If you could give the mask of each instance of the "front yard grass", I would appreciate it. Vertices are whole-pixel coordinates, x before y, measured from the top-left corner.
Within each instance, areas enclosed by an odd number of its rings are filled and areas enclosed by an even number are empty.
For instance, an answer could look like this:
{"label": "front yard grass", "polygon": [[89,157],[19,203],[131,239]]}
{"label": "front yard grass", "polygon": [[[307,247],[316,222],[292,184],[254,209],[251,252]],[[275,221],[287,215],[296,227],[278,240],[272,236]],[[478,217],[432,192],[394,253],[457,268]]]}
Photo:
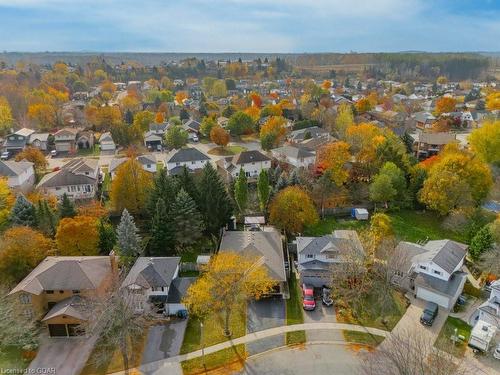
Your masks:
{"label": "front yard grass", "polygon": [[77,151],[77,155],[80,156],[99,156],[100,152],[100,149],[98,144],[94,144],[94,146],[87,149],[82,148],[81,150],[80,147]]}
{"label": "front yard grass", "polygon": [[[182,346],[180,350],[180,355],[198,350],[202,348],[200,325],[200,320],[191,317],[188,321]],[[203,333],[204,337],[204,346],[207,347],[223,342],[228,341],[228,338],[223,335],[223,327],[221,319],[219,317],[212,315],[205,319],[204,324],[204,329]],[[246,334],[246,306],[245,304],[232,312],[230,320],[230,329],[232,333],[231,339],[243,336]]]}
{"label": "front yard grass", "polygon": [[[86,364],[81,373],[81,375],[99,375],[124,371],[123,359],[119,349],[115,350],[109,362],[101,364],[96,364],[96,357],[100,351],[99,342],[97,342]],[[145,328],[141,336],[134,340],[132,340],[131,355],[129,359],[129,365],[131,369],[141,366],[141,361],[148,332],[148,328]]]}
{"label": "front yard grass", "polygon": [[[297,280],[294,273],[290,276],[289,282],[290,298],[286,302],[286,320],[288,325],[300,324],[304,322],[301,300],[301,294]],[[289,332],[286,333],[286,344],[291,345],[304,343],[306,340],[306,335],[304,330],[299,330],[301,331]]]}
{"label": "front yard grass", "polygon": [[208,371],[220,368],[228,369],[223,373],[233,373],[243,368],[247,355],[244,343],[236,346],[213,353],[200,357],[185,361],[181,363],[184,375],[204,374]]}
{"label": "front yard grass", "polygon": [[[472,327],[462,320],[457,318],[448,317],[436,340],[435,344],[434,342],[435,347],[452,355],[456,357],[460,358],[464,356],[468,341],[471,333]],[[455,335],[455,329],[457,329],[457,335],[466,338],[462,341],[458,341],[455,345],[451,339],[451,335]]]}
{"label": "front yard grass", "polygon": [[352,343],[362,344],[374,347],[378,345],[385,339],[383,336],[373,335],[369,333],[365,332],[352,331],[344,330],[343,334],[346,341]]}
{"label": "front yard grass", "polygon": [[14,370],[15,369],[20,371],[26,368],[29,364],[30,360],[23,358],[23,350],[19,347],[11,346],[6,347],[2,347],[0,353],[0,373],[2,373],[2,370],[10,369]]}
{"label": "front yard grass", "polygon": [[234,145],[230,146],[220,147],[215,147],[208,151],[207,153],[212,155],[223,156],[229,156],[234,155],[247,150],[245,147],[237,145]]}
{"label": "front yard grass", "polygon": [[[394,212],[386,212],[392,218],[392,225],[397,238],[404,241],[416,242],[424,240],[450,239],[462,242],[467,242],[466,234],[451,231],[442,227],[442,220],[436,213],[429,211],[424,211],[403,210]],[[305,229],[304,235],[309,236],[319,236],[332,233],[333,230],[340,229],[351,229],[360,230],[368,227],[369,221],[359,221],[349,218],[343,219],[341,218],[327,217],[321,220],[316,224]]]}

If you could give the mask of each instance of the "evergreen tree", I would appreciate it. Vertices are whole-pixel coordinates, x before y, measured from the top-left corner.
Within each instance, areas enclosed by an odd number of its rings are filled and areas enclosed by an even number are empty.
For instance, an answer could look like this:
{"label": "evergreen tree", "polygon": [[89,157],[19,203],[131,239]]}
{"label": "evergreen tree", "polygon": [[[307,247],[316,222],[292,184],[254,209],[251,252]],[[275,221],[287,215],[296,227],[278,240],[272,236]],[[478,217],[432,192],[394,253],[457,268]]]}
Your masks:
{"label": "evergreen tree", "polygon": [[277,192],[287,187],[288,185],[288,179],[285,172],[282,172],[278,179],[277,180],[274,191]]}
{"label": "evergreen tree", "polygon": [[186,166],[183,166],[182,172],[177,176],[179,183],[179,190],[181,188],[185,190],[196,203],[198,203],[199,197],[199,192],[193,175]]}
{"label": "evergreen tree", "polygon": [[10,222],[14,225],[36,227],[37,223],[37,215],[36,210],[33,204],[26,199],[23,194],[19,194],[17,197],[13,207],[10,214]]}
{"label": "evergreen tree", "polygon": [[199,209],[204,221],[206,230],[212,234],[217,234],[220,229],[227,224],[232,214],[232,210],[233,210],[230,198],[223,182],[217,172],[210,163],[207,163],[203,169],[202,175],[199,184]]}
{"label": "evergreen tree", "polygon": [[59,214],[60,218],[74,217],[77,213],[74,205],[65,193],[64,192],[62,199],[62,200],[59,206]]}
{"label": "evergreen tree", "polygon": [[489,225],[485,225],[478,231],[472,239],[470,243],[469,252],[470,255],[473,260],[478,260],[485,251],[489,251],[493,246],[493,242],[494,242],[492,234]]}
{"label": "evergreen tree", "polygon": [[270,188],[268,175],[266,170],[262,169],[260,173],[258,178],[257,187],[257,192],[261,211],[265,211],[265,209],[266,209],[270,194]]}
{"label": "evergreen tree", "polygon": [[289,186],[300,185],[300,181],[299,176],[297,170],[298,169],[294,169],[291,173],[289,177],[289,181],[288,184]]}
{"label": "evergreen tree", "polygon": [[234,197],[237,205],[239,209],[240,213],[244,213],[246,206],[248,202],[248,183],[246,175],[244,169],[240,168],[239,174],[234,185]]}
{"label": "evergreen tree", "polygon": [[117,228],[117,238],[118,254],[123,257],[126,264],[131,264],[134,258],[140,254],[141,252],[140,244],[141,240],[140,236],[137,233],[137,229],[133,218],[126,209],[124,209],[121,217],[120,222]]}
{"label": "evergreen tree", "polygon": [[172,176],[168,176],[166,168],[162,168],[159,172],[156,173],[152,189],[149,198],[148,203],[148,207],[147,211],[152,215],[156,212],[156,208],[158,200],[161,199],[164,201],[166,208],[171,207],[175,199],[180,188],[180,184],[178,179]]}
{"label": "evergreen tree", "polygon": [[130,125],[132,125],[134,121],[134,117],[132,111],[129,109],[128,109],[125,114],[125,122]]}
{"label": "evergreen tree", "polygon": [[178,194],[176,200],[173,205],[171,211],[171,217],[176,226],[175,241],[177,247],[181,250],[188,248],[196,242],[201,237],[204,227],[202,217],[196,207],[196,203],[194,201],[185,190],[181,189]]}
{"label": "evergreen tree", "polygon": [[100,219],[99,222],[98,229],[99,237],[99,241],[98,245],[100,253],[104,255],[108,255],[113,249],[115,245],[117,240],[115,232],[113,227],[111,223],[104,219]]}
{"label": "evergreen tree", "polygon": [[54,213],[52,209],[48,206],[47,200],[43,199],[44,200],[39,200],[37,210],[37,216],[38,226],[41,231],[48,236],[53,238],[56,233],[57,221]]}
{"label": "evergreen tree", "polygon": [[271,177],[272,181],[270,182],[274,185],[272,186],[276,185],[283,171],[279,164],[278,164],[276,168],[274,169],[274,173],[272,173],[270,177]]}
{"label": "evergreen tree", "polygon": [[163,199],[159,198],[156,205],[156,209],[151,222],[151,239],[149,243],[149,251],[151,255],[160,256],[171,255],[175,247],[175,239],[174,224],[171,220],[168,214],[167,208]]}

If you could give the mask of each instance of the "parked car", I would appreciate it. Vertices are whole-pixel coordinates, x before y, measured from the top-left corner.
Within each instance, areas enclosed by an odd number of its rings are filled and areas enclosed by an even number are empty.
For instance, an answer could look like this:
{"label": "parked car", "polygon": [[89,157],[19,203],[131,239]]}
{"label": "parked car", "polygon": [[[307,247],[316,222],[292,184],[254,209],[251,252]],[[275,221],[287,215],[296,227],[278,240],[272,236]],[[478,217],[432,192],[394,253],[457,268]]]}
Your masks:
{"label": "parked car", "polygon": [[57,156],[57,150],[51,150],[50,155],[53,157]]}
{"label": "parked car", "polygon": [[157,145],[156,149],[157,149],[158,152],[161,152],[162,150],[162,145]]}
{"label": "parked car", "polygon": [[333,304],[333,300],[331,297],[331,291],[329,288],[325,288],[325,286],[322,290],[322,301],[323,305],[328,306],[332,306]]}
{"label": "parked car", "polygon": [[10,156],[10,153],[7,151],[5,151],[1,153],[0,159],[3,160],[8,160]]}
{"label": "parked car", "polygon": [[316,304],[314,297],[314,289],[312,286],[305,284],[302,285],[303,301],[303,309],[309,311],[315,310]]}
{"label": "parked car", "polygon": [[195,142],[199,142],[199,139],[197,135],[193,135],[192,137],[192,141]]}
{"label": "parked car", "polygon": [[420,318],[421,325],[422,324],[428,326],[432,326],[433,323],[435,319],[438,314],[438,306],[436,303],[432,302],[427,302],[427,303],[423,312]]}

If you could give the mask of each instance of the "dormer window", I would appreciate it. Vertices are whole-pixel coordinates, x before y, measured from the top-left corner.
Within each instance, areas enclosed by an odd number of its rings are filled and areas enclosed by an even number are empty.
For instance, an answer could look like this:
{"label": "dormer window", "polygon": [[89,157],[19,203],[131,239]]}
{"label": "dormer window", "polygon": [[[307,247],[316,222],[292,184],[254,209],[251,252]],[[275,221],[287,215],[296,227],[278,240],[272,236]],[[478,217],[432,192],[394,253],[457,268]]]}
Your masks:
{"label": "dormer window", "polygon": [[48,294],[54,294],[54,291],[52,290],[46,290],[45,293]]}

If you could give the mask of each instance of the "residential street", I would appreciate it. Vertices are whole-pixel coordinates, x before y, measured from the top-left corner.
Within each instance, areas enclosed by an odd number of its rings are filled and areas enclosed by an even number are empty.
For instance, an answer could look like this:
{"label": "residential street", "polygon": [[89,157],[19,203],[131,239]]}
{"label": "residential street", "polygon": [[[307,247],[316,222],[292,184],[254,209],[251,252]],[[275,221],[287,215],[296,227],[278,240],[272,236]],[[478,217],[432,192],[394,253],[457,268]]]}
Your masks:
{"label": "residential street", "polygon": [[[247,329],[247,333],[250,333],[281,326],[286,324],[285,301],[280,298],[267,298],[256,301],[249,302],[248,308]],[[285,343],[285,334],[280,334],[275,336],[263,339],[247,344],[247,350],[250,356],[251,355],[263,352],[275,348],[283,346]]]}

